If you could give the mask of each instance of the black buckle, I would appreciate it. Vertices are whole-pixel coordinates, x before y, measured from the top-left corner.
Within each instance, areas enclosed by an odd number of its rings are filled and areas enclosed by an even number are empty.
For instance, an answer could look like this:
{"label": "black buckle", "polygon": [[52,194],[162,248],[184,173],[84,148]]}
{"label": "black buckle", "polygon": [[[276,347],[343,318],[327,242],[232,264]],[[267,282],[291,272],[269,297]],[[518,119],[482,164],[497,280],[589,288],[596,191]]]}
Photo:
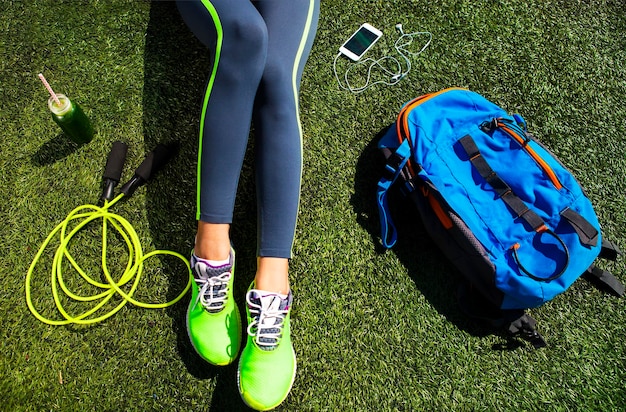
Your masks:
{"label": "black buckle", "polygon": [[536,321],[529,315],[525,314],[510,323],[508,330],[509,334],[514,337],[519,337],[531,343],[535,349],[538,349],[547,346],[546,342],[539,332],[535,329],[536,325]]}
{"label": "black buckle", "polygon": [[496,129],[498,126],[497,127],[498,119],[494,118],[490,121],[485,121],[480,124],[480,128],[483,132],[488,133],[489,133]]}
{"label": "black buckle", "polygon": [[388,180],[393,180],[399,170],[400,166],[404,159],[403,157],[394,152],[388,157],[385,167],[383,171],[383,177]]}

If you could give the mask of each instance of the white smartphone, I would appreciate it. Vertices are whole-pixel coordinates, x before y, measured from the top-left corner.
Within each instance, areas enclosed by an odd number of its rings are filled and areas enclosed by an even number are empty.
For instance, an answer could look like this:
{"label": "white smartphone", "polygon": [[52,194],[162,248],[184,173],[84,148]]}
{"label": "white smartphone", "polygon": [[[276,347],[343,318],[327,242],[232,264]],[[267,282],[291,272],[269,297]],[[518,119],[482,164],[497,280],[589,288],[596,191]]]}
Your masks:
{"label": "white smartphone", "polygon": [[366,22],[360,26],[358,30],[354,32],[346,42],[340,47],[339,51],[353,61],[358,61],[376,42],[382,35],[382,32]]}

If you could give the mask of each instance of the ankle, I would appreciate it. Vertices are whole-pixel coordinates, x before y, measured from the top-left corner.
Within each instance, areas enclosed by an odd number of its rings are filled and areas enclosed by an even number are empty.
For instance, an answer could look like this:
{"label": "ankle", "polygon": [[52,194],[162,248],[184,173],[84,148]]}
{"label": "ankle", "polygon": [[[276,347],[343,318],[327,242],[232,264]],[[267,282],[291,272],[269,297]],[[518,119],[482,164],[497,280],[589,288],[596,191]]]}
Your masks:
{"label": "ankle", "polygon": [[222,261],[229,258],[231,250],[231,245],[229,235],[229,231],[230,225],[226,224],[215,224],[198,221],[198,229],[194,249],[194,253],[197,257],[209,260]]}
{"label": "ankle", "polygon": [[260,257],[258,261],[258,266],[255,278],[255,288],[261,290],[286,295],[290,292],[290,287],[288,273],[288,259],[268,257]]}

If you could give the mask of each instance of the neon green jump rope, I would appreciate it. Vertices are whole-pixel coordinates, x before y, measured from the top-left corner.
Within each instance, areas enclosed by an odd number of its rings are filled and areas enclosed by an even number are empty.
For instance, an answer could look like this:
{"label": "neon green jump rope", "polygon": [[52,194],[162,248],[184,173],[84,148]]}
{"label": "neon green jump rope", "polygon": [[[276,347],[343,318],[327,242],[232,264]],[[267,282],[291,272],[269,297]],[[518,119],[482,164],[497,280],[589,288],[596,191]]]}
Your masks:
{"label": "neon green jump rope", "polygon": [[[127,151],[126,145],[121,142],[115,142],[107,161],[104,176],[104,188],[102,196],[104,203],[102,207],[88,204],[77,207],[61,222],[57,225],[44,241],[34,258],[27,273],[25,288],[27,306],[36,318],[49,325],[90,324],[102,321],[112,316],[128,303],[141,307],[155,309],[169,307],[181,300],[191,287],[192,275],[189,262],[182,254],[167,250],[157,250],[144,254],[136,231],[126,219],[108,210],[124,197],[130,197],[136,189],[147,182],[167,161],[174,151],[172,146],[158,145],[146,158],[136,171],[132,179],[122,186],[120,194],[113,198],[113,191],[120,178]],[[188,281],[183,291],[172,300],[164,303],[148,303],[135,300],[133,296],[139,285],[145,260],[157,255],[172,255],[183,261],[189,273]],[[107,283],[100,282],[85,272],[70,254],[69,245],[74,236],[87,225],[98,219],[102,219],[102,242],[101,267]],[[54,255],[50,277],[53,298],[57,309],[65,320],[49,319],[39,313],[34,306],[31,294],[31,284],[34,273],[43,253],[58,234],[60,243]],[[109,226],[113,227],[126,243],[129,258],[124,271],[118,280],[114,279],[107,266],[107,234]],[[62,268],[65,258],[85,281],[103,291],[92,295],[82,296],[71,291],[64,281]],[[92,308],[77,315],[71,315],[64,309],[58,287],[71,299],[81,302],[95,302]],[[99,316],[94,315],[117,294],[121,296],[121,302],[111,310]],[[130,289],[126,292],[121,288],[131,282]]]}

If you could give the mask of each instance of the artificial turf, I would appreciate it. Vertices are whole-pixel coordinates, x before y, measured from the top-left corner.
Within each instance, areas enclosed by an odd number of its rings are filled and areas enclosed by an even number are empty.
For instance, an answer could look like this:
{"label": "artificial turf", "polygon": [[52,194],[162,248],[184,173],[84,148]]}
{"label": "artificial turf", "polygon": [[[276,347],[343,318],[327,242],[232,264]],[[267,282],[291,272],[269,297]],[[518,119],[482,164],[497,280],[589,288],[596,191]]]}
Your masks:
{"label": "artificial turf", "polygon": [[[318,34],[302,80],[301,115],[304,132],[304,172],[299,221],[290,275],[296,300],[291,320],[299,373],[291,393],[279,410],[623,410],[626,406],[625,303],[581,281],[549,303],[531,311],[549,345],[539,351],[477,327],[460,312],[455,302],[456,272],[410,216],[401,219],[405,231],[393,251],[381,252],[374,195],[379,159],[373,145],[377,132],[392,122],[403,103],[419,95],[452,86],[466,87],[525,117],[533,134],[549,147],[579,179],[595,207],[605,235],[626,250],[626,222],[626,108],[626,15],[622,1],[531,1],[411,0],[384,1],[322,0]],[[162,410],[245,410],[236,388],[236,365],[222,368],[209,367],[191,350],[184,324],[187,299],[166,310],[150,310],[128,307],[96,326],[47,326],[27,311],[23,284],[31,260],[48,233],[77,205],[97,202],[105,159],[113,141],[125,141],[130,146],[124,180],[156,144],[180,141],[180,152],[155,180],[113,210],[133,223],[145,250],[168,249],[187,255],[193,242],[195,222],[195,180],[199,108],[210,65],[206,50],[187,29],[171,2],[125,1],[0,1],[0,116],[3,146],[0,155],[0,240],[3,252],[0,257],[1,411]],[[405,32],[430,30],[433,44],[412,60],[412,72],[395,87],[376,86],[356,96],[338,88],[331,65],[340,44],[365,20],[383,30],[384,36],[367,55],[377,57],[394,53],[395,25],[402,22]],[[256,232],[253,170],[250,153],[242,174],[232,238],[238,253],[238,304],[254,274]],[[46,107],[47,94],[36,75],[43,71],[54,88],[80,103],[93,122],[97,134],[91,144],[71,146],[51,119]],[[185,284],[185,268],[171,258],[151,261],[140,293],[145,299],[172,300]],[[43,263],[34,281],[33,301],[47,314],[54,317],[48,263]],[[98,229],[83,233],[73,250],[87,262],[101,250]],[[626,282],[623,261],[603,265]],[[349,63],[340,59],[340,74]]]}

